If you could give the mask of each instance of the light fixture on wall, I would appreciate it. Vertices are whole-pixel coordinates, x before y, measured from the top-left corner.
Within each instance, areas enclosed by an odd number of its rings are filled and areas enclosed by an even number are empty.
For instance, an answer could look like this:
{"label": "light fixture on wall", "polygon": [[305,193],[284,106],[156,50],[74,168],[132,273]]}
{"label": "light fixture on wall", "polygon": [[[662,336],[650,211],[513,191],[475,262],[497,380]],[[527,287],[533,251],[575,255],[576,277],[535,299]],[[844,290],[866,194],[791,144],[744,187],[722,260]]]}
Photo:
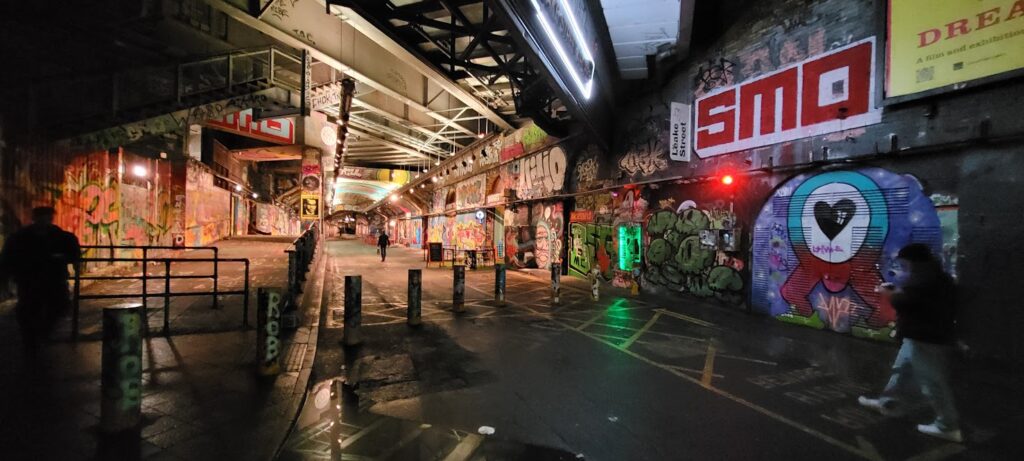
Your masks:
{"label": "light fixture on wall", "polygon": [[236,184],[235,187],[235,191],[240,192],[241,192],[243,188],[242,187],[240,184]]}
{"label": "light fixture on wall", "polygon": [[143,165],[137,164],[132,167],[132,174],[137,177],[144,178],[148,176],[148,169]]}
{"label": "light fixture on wall", "polygon": [[259,195],[259,194],[254,192],[253,194],[252,192],[252,198],[254,199],[258,199]]}

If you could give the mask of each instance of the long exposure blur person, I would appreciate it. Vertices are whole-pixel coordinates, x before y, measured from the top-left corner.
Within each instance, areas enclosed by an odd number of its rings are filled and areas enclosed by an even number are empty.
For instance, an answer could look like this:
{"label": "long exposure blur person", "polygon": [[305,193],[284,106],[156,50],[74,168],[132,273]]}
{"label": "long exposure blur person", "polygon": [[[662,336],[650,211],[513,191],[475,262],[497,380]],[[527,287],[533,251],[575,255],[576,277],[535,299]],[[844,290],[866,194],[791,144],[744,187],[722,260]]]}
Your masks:
{"label": "long exposure blur person", "polygon": [[379,252],[381,256],[381,261],[384,262],[386,258],[387,247],[390,245],[390,239],[388,235],[385,231],[382,230],[377,243],[379,248]]}
{"label": "long exposure blur person", "polygon": [[66,312],[69,306],[68,275],[67,265],[72,264],[77,272],[80,258],[80,246],[76,236],[53,224],[55,211],[52,207],[36,207],[32,212],[33,223],[12,234],[7,240],[0,255],[0,280],[13,279],[17,289],[17,303],[15,308],[22,339],[27,351],[33,353],[49,334],[59,316]]}
{"label": "long exposure blur person", "polygon": [[896,415],[903,412],[902,404],[911,380],[916,383],[936,414],[933,423],[917,425],[918,431],[928,435],[959,443],[963,441],[949,377],[948,360],[955,338],[955,289],[952,278],[942,270],[941,264],[925,244],[911,244],[898,251],[897,263],[908,271],[906,278],[899,285],[883,284],[876,289],[884,296],[888,296],[897,315],[896,334],[902,345],[892,366],[892,374],[880,397],[872,398],[861,396],[858,402],[863,406],[877,410],[886,415]]}

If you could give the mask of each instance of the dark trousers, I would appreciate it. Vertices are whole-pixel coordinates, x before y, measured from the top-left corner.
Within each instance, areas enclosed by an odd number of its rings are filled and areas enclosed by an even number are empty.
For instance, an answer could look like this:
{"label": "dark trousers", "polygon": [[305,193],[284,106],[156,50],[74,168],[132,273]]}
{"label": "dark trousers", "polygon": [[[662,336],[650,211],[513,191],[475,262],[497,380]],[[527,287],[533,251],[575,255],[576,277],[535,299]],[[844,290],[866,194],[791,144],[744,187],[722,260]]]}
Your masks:
{"label": "dark trousers", "polygon": [[33,351],[38,348],[39,344],[47,338],[52,330],[58,318],[70,308],[70,301],[66,281],[56,284],[22,283],[18,284],[18,300],[15,308],[23,343],[28,350]]}
{"label": "dark trousers", "polygon": [[381,259],[382,263],[386,258],[387,246],[380,246],[380,251]]}

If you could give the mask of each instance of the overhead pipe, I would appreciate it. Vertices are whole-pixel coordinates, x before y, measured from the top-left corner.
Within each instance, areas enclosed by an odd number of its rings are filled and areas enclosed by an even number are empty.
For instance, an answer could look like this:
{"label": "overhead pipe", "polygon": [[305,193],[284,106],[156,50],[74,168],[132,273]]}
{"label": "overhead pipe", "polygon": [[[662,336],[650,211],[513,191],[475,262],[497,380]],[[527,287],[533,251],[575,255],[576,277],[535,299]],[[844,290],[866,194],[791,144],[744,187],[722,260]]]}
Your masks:
{"label": "overhead pipe", "polygon": [[346,145],[348,133],[350,116],[355,86],[355,80],[347,77],[341,81],[341,95],[339,103],[339,116],[340,120],[337,130],[337,142],[335,154],[334,177],[334,183],[337,183],[343,162],[344,149]]}

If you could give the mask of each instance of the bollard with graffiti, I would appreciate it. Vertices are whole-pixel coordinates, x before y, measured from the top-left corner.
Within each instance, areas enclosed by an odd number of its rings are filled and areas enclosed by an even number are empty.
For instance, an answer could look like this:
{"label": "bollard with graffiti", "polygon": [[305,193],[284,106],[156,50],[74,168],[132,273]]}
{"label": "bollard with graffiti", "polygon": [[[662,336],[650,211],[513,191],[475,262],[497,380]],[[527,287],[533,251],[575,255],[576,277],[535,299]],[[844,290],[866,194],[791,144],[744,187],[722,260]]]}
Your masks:
{"label": "bollard with graffiti", "polygon": [[495,301],[498,306],[505,306],[505,301],[506,269],[504,264],[495,264]]}
{"label": "bollard with graffiti", "polygon": [[453,296],[453,310],[458,313],[464,312],[465,308],[464,304],[465,300],[465,266],[455,266],[454,269]]}
{"label": "bollard with graffiti", "polygon": [[266,376],[280,374],[281,338],[280,340],[281,320],[282,290],[278,288],[266,288],[260,287],[258,291],[257,298],[258,302],[257,311],[257,348],[258,374]]}
{"label": "bollard with graffiti", "polygon": [[141,326],[140,304],[103,308],[102,372],[101,370],[101,414],[100,429],[106,433],[114,433],[136,428],[141,423],[142,357]]}
{"label": "bollard with graffiti", "polygon": [[344,346],[355,346],[361,343],[360,329],[361,325],[361,304],[362,291],[361,276],[345,276],[344,322],[343,339]]}
{"label": "bollard with graffiti", "polygon": [[407,324],[410,326],[417,326],[421,325],[421,313],[422,269],[409,269],[408,282],[408,295],[407,318]]}
{"label": "bollard with graffiti", "polygon": [[558,264],[551,264],[551,275],[552,297],[552,303],[556,305],[560,303],[560,284],[561,266]]}
{"label": "bollard with graffiti", "polygon": [[600,269],[596,267],[590,271],[588,277],[591,283],[592,299],[594,301],[599,301],[600,273]]}

